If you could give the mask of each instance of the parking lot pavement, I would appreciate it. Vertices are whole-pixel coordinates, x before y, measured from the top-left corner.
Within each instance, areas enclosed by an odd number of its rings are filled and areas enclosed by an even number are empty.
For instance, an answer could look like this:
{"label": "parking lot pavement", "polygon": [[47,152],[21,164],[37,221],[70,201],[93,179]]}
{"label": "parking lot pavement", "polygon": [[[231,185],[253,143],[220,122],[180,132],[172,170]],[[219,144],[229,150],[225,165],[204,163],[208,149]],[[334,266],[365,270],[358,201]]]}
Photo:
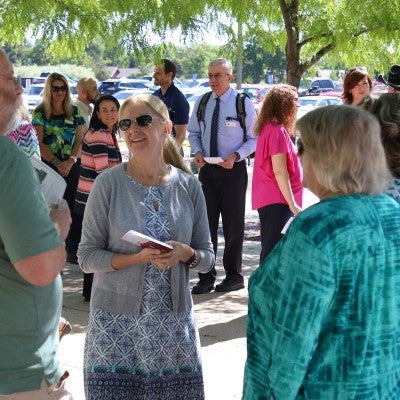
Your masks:
{"label": "parking lot pavement", "polygon": [[[194,307],[201,340],[206,400],[236,400],[241,398],[243,374],[246,355],[246,338],[245,329],[248,297],[247,286],[248,278],[258,265],[260,249],[259,236],[259,222],[257,212],[251,210],[250,194],[251,186],[250,184],[247,193],[246,224],[243,257],[243,272],[245,279],[245,289],[227,293],[221,293],[213,292],[202,295],[193,296]],[[63,315],[73,325],[73,331],[62,339],[59,352],[61,361],[70,373],[69,386],[75,400],[84,400],[82,368],[84,343],[89,311],[89,304],[85,303],[81,294],[83,274],[76,265],[67,264],[63,273],[64,291]],[[220,232],[217,259],[218,280],[224,277],[221,258],[224,243],[221,229]],[[313,195],[306,191],[305,196],[305,207],[317,201]],[[197,281],[197,274],[192,273],[190,279],[191,288]],[[251,166],[249,172],[249,182],[251,182]]]}

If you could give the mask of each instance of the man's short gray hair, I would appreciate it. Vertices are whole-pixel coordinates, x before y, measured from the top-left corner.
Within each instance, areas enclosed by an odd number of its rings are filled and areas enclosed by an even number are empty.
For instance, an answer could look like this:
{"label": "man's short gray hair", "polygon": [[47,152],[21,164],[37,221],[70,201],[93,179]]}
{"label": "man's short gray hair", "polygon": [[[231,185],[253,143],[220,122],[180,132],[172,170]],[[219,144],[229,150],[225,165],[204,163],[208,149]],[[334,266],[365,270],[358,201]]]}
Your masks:
{"label": "man's short gray hair", "polygon": [[231,62],[226,59],[222,58],[218,58],[211,60],[211,62],[209,63],[209,67],[215,66],[219,66],[219,65],[223,66],[228,74],[232,74],[233,72],[233,67],[231,63]]}

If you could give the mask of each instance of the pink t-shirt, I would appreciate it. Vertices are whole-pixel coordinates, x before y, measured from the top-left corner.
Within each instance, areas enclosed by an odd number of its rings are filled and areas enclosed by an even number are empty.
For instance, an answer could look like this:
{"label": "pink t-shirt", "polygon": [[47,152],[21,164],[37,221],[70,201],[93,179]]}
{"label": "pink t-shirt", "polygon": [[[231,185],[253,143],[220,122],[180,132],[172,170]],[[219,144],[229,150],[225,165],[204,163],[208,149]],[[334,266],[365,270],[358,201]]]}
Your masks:
{"label": "pink t-shirt", "polygon": [[256,153],[254,163],[252,187],[252,209],[258,209],[267,205],[279,203],[287,204],[285,199],[280,190],[273,171],[271,156],[276,154],[283,153],[287,154],[287,167],[291,188],[296,202],[301,208],[303,189],[302,183],[303,175],[302,170],[295,146],[283,125],[273,122],[268,122],[262,130],[257,142]]}

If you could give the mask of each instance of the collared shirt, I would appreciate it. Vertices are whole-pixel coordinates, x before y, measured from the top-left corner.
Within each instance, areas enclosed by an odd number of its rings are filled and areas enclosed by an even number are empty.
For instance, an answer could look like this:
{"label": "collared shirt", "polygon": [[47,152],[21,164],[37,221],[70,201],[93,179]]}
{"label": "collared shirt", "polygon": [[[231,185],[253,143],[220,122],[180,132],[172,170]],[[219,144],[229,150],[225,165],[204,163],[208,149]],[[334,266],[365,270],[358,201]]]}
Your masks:
{"label": "collared shirt", "polygon": [[189,111],[190,109],[189,104],[184,94],[172,83],[171,84],[163,95],[161,88],[156,91],[152,94],[161,99],[168,108],[170,118],[174,126],[175,125],[184,125],[188,124],[189,118]]}
{"label": "collared shirt", "polygon": [[84,118],[85,122],[84,129],[84,134],[89,129],[90,121],[93,110],[92,106],[88,105],[83,102],[78,98],[75,101],[75,105],[77,106],[80,113],[83,118]]}
{"label": "collared shirt", "polygon": [[[245,158],[255,151],[257,139],[252,132],[257,115],[254,107],[249,98],[245,98],[246,122],[246,129],[247,141],[244,142],[244,138],[243,131],[237,118],[236,101],[237,92],[230,87],[220,98],[220,105],[217,142],[218,150],[218,155],[223,158],[235,152],[240,153],[240,160]],[[216,93],[212,93],[206,105],[204,123],[197,120],[197,111],[201,97],[196,103],[190,119],[188,129],[190,146],[193,153],[201,152],[205,156],[210,156],[210,133],[212,116],[215,106]]]}

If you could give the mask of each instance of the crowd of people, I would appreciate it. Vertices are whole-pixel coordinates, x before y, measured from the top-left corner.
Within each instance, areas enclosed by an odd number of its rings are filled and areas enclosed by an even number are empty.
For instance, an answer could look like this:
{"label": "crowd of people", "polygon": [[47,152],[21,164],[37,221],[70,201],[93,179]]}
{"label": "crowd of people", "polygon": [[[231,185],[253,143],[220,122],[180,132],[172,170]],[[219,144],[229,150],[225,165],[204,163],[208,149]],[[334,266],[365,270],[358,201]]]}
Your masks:
{"label": "crowd of people", "polygon": [[[343,79],[343,105],[317,108],[297,120],[298,89],[286,84],[271,85],[258,114],[250,100],[232,88],[233,66],[228,60],[219,57],[208,64],[211,92],[199,97],[190,118],[187,100],[173,83],[177,68],[165,58],[154,67],[154,82],[161,88],[153,94],[130,97],[121,105],[113,95],[99,95],[95,80],[83,77],[78,83],[78,101],[72,104],[67,78],[54,72],[46,80],[43,101],[29,117],[22,106],[22,90],[4,51],[0,49],[0,148],[3,164],[0,175],[2,210],[0,220],[0,399],[73,399],[68,389],[68,372],[61,367],[57,355],[59,339],[71,326],[61,317],[62,269],[66,261],[79,265],[84,274],[83,297],[91,303],[84,352],[83,374],[86,399],[174,399],[205,399],[199,334],[194,315],[192,295],[242,290],[245,286],[242,255],[245,226],[245,206],[248,177],[246,158],[255,151],[252,188],[252,208],[258,212],[260,223],[260,265],[251,275],[248,286],[247,350],[242,399],[395,399],[399,398],[400,250],[400,66],[393,65],[386,80],[379,76],[390,92],[374,97],[372,80],[364,66],[350,69]],[[47,205],[29,157],[38,157],[66,181],[64,199],[58,204]],[[187,132],[198,177],[192,174],[182,156],[181,147]],[[220,220],[224,238],[222,261],[224,276],[218,284],[216,261]],[[303,188],[307,188],[319,198],[319,203],[302,210]],[[121,239],[131,230],[150,237],[145,245]],[[130,154],[129,161],[122,161],[117,135],[122,135]],[[198,273],[198,283],[189,288],[190,271]]]}

